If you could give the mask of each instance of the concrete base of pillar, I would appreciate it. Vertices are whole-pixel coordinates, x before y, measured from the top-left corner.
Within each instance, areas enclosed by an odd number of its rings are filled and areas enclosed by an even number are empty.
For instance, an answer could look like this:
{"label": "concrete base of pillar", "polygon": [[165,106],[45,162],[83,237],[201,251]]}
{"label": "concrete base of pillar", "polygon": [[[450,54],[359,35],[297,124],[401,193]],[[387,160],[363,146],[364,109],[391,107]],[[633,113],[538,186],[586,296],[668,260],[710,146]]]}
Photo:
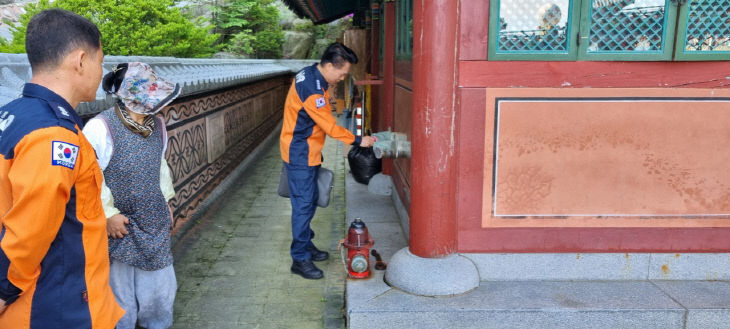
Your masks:
{"label": "concrete base of pillar", "polygon": [[393,287],[412,294],[426,296],[449,296],[462,294],[475,289],[479,286],[480,280],[476,265],[465,257],[455,254],[440,258],[422,258],[411,253],[408,248],[403,248],[394,254],[385,274],[385,281]]}

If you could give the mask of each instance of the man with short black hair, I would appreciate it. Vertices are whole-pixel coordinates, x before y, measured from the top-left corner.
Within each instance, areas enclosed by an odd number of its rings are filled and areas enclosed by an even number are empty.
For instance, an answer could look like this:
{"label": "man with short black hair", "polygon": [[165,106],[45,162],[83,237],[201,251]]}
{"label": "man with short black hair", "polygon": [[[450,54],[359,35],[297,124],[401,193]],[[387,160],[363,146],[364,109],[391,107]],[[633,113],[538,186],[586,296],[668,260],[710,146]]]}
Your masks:
{"label": "man with short black hair", "polygon": [[317,185],[317,174],[322,161],[321,151],[324,145],[326,134],[347,144],[368,147],[373,145],[373,138],[369,136],[355,136],[345,128],[337,125],[330,106],[328,90],[329,85],[343,80],[350,70],[351,65],[358,62],[357,56],[352,50],[340,43],[333,43],[325,51],[319,63],[300,70],[296,75],[286,99],[283,124],[280,139],[280,149],[289,184],[290,198],[292,206],[292,232],[293,238],[290,249],[290,253],[293,260],[291,271],[308,279],[318,279],[323,277],[323,272],[314,265],[313,261],[323,261],[329,258],[328,252],[317,249],[312,242],[314,232],[309,225],[316,211],[318,194]]}
{"label": "man with short black hair", "polygon": [[61,9],[50,9],[37,14],[27,23],[26,48],[33,75],[31,81],[24,86],[22,96],[0,109],[0,328],[79,328],[112,329],[125,312],[117,305],[109,284],[109,264],[105,215],[100,200],[101,173],[93,148],[81,132],[82,120],[74,110],[80,102],[94,100],[102,75],[103,52],[101,48],[100,33],[96,26],[79,15]]}

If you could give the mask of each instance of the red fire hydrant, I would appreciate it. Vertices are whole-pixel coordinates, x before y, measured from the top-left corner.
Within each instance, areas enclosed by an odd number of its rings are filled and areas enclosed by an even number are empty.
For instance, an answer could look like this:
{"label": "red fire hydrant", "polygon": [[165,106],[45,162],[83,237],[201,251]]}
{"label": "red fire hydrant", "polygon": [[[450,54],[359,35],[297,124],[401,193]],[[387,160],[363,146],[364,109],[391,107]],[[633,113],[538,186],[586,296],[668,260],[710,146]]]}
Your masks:
{"label": "red fire hydrant", "polygon": [[369,253],[369,249],[373,246],[374,242],[365,225],[360,218],[356,218],[351,224],[346,237],[341,243],[347,250],[347,259],[341,252],[349,277],[354,278],[367,278],[370,274]]}

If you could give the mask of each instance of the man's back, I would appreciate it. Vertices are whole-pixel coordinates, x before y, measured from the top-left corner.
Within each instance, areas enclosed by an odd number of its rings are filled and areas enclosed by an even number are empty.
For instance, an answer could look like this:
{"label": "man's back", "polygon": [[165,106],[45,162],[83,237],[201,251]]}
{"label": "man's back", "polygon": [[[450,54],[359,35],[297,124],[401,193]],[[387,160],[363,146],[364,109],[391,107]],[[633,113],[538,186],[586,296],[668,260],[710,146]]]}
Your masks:
{"label": "man's back", "polygon": [[60,96],[40,85],[26,84],[23,96],[0,109],[0,224],[0,299],[13,303],[0,316],[0,328],[39,328],[113,328],[123,313],[115,303],[108,281],[109,272],[105,216],[99,199],[101,175],[93,149],[80,132],[81,120],[70,105]]}
{"label": "man's back", "polygon": [[316,166],[321,164],[321,150],[324,145],[326,134],[347,144],[351,144],[359,140],[350,132],[346,129],[337,125],[333,115],[327,91],[329,85],[315,64],[304,68],[297,73],[288,92],[284,110],[282,131],[280,138],[280,148],[283,161],[293,165]]}

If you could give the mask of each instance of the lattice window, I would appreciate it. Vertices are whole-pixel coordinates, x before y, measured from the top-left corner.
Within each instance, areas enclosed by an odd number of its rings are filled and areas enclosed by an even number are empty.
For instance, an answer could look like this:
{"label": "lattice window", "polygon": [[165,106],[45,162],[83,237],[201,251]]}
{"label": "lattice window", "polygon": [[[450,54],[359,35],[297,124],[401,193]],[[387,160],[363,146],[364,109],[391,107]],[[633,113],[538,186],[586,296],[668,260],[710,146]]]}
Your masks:
{"label": "lattice window", "polygon": [[730,60],[730,0],[490,0],[490,18],[489,60],[669,60]]}
{"label": "lattice window", "polygon": [[688,1],[688,18],[685,33],[685,52],[701,52],[730,51],[730,0],[720,1]]}
{"label": "lattice window", "polygon": [[570,6],[570,0],[504,0],[499,2],[499,35],[497,45],[497,51],[502,53],[517,52],[567,52],[569,45],[568,29]]}
{"label": "lattice window", "polygon": [[397,17],[396,34],[396,58],[411,58],[413,46],[413,0],[397,0],[397,8],[396,13]]}
{"label": "lattice window", "polygon": [[656,52],[664,49],[666,15],[665,14],[666,4],[664,0],[620,0],[616,1],[594,0],[591,5],[589,46],[588,44],[587,53],[602,52],[621,52],[625,51]]}

